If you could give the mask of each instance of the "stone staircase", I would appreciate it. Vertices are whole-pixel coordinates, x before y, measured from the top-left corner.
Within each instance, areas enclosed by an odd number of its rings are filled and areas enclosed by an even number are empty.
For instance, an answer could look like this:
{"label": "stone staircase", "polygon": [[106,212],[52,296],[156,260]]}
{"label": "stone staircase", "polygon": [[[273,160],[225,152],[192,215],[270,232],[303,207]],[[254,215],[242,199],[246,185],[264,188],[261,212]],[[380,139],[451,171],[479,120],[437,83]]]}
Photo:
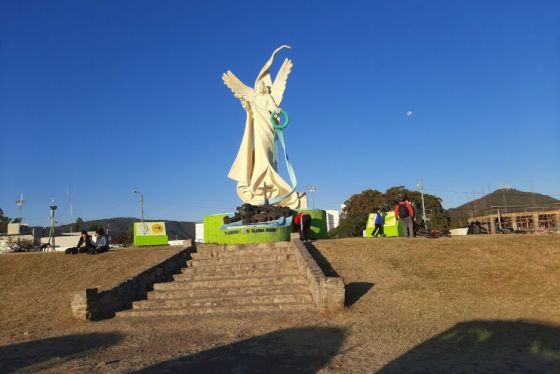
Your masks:
{"label": "stone staircase", "polygon": [[220,313],[269,312],[278,311],[295,312],[319,310],[311,294],[307,279],[298,267],[295,257],[295,249],[290,242],[279,242],[275,243],[252,245],[197,245],[197,252],[192,254],[192,260],[187,261],[187,267],[183,268],[181,274],[174,275],[174,282],[154,284],[154,290],[148,294],[147,300],[133,302],[133,309],[116,313],[122,317],[181,316]]}

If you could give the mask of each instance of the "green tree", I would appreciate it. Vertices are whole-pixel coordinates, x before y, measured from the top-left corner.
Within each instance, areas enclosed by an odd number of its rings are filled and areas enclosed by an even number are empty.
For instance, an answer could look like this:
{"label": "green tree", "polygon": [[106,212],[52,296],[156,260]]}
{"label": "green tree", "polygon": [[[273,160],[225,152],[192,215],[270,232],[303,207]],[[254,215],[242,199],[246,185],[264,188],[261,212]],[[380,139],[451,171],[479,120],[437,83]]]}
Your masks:
{"label": "green tree", "polygon": [[73,227],[73,231],[76,232],[80,232],[84,223],[83,219],[80,217],[78,217],[75,222],[74,226]]}
{"label": "green tree", "polygon": [[90,224],[88,227],[87,231],[97,231],[99,228],[100,227],[96,224]]}
{"label": "green tree", "polygon": [[11,222],[12,223],[21,223],[22,221],[22,219],[20,218],[13,218]]}
{"label": "green tree", "polygon": [[0,233],[6,233],[7,231],[7,226],[10,221],[10,218],[4,215],[4,213],[2,209],[0,209]]}
{"label": "green tree", "polygon": [[[422,212],[421,205],[421,196],[420,192],[408,190],[402,186],[390,187],[385,193],[369,189],[353,195],[345,202],[345,207],[342,213],[343,216],[338,227],[329,233],[331,237],[355,237],[362,236],[362,230],[364,230],[367,223],[367,218],[370,213],[374,212],[376,208],[382,208],[388,211],[393,210],[395,203],[404,197],[412,201],[415,206],[418,223],[421,223]],[[446,211],[442,207],[440,198],[436,196],[424,193],[424,197],[429,227],[433,229],[446,230],[449,224],[449,218]]]}

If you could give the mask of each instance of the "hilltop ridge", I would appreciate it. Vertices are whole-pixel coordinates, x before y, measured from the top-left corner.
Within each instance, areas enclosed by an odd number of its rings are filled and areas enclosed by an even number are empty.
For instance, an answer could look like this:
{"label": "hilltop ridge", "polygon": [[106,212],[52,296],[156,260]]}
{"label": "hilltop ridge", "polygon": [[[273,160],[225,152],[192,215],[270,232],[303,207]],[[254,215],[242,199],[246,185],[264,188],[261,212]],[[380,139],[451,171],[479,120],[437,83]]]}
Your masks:
{"label": "hilltop ridge", "polygon": [[460,220],[472,216],[477,216],[496,213],[498,209],[503,213],[508,213],[528,211],[560,209],[560,200],[544,194],[522,191],[510,188],[498,189],[491,193],[454,208],[448,209],[449,216],[452,222]]}

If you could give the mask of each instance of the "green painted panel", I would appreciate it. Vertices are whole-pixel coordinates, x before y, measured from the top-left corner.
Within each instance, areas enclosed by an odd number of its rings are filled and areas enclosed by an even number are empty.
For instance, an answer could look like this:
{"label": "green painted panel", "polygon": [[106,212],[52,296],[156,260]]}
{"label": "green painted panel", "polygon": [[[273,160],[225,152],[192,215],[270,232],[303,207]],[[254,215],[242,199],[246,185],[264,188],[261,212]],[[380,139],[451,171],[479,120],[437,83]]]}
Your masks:
{"label": "green painted panel", "polygon": [[[384,228],[384,232],[387,237],[398,237],[405,236],[404,233],[403,228],[399,220],[396,220],[394,212],[386,212]],[[366,231],[366,237],[372,237],[372,233],[374,228],[374,220],[375,214],[370,212],[368,219],[365,231]]]}
{"label": "green painted panel", "polygon": [[156,236],[153,235],[149,236],[134,236],[134,246],[140,247],[141,246],[154,246],[167,245],[168,243],[168,236],[166,235],[162,235]]}
{"label": "green painted panel", "polygon": [[[135,222],[133,225],[133,240],[134,246],[159,246],[168,244],[168,237],[165,230],[165,222]],[[152,230],[154,226],[157,228],[157,232],[162,235],[155,234],[155,230]],[[144,227],[144,231],[143,233],[140,227]]]}

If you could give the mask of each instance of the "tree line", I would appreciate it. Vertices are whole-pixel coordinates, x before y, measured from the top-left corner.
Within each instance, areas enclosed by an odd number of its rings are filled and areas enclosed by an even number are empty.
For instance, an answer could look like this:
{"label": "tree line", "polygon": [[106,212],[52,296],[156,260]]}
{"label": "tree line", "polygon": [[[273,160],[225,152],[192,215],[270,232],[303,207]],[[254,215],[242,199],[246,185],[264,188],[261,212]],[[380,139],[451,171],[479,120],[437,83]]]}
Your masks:
{"label": "tree line", "polygon": [[[418,223],[421,223],[422,214],[421,201],[421,193],[417,191],[409,190],[401,186],[397,186],[387,189],[384,193],[376,190],[369,189],[353,195],[349,199],[345,201],[345,206],[343,210],[339,226],[330,232],[329,236],[333,238],[350,237],[360,237],[367,223],[368,214],[375,212],[375,208],[381,208],[387,211],[392,211],[396,203],[403,197],[407,198],[412,201],[416,209],[416,215]],[[447,212],[442,205],[442,199],[434,195],[424,193],[424,198],[427,220],[429,228],[445,231],[449,228],[449,217]]]}

